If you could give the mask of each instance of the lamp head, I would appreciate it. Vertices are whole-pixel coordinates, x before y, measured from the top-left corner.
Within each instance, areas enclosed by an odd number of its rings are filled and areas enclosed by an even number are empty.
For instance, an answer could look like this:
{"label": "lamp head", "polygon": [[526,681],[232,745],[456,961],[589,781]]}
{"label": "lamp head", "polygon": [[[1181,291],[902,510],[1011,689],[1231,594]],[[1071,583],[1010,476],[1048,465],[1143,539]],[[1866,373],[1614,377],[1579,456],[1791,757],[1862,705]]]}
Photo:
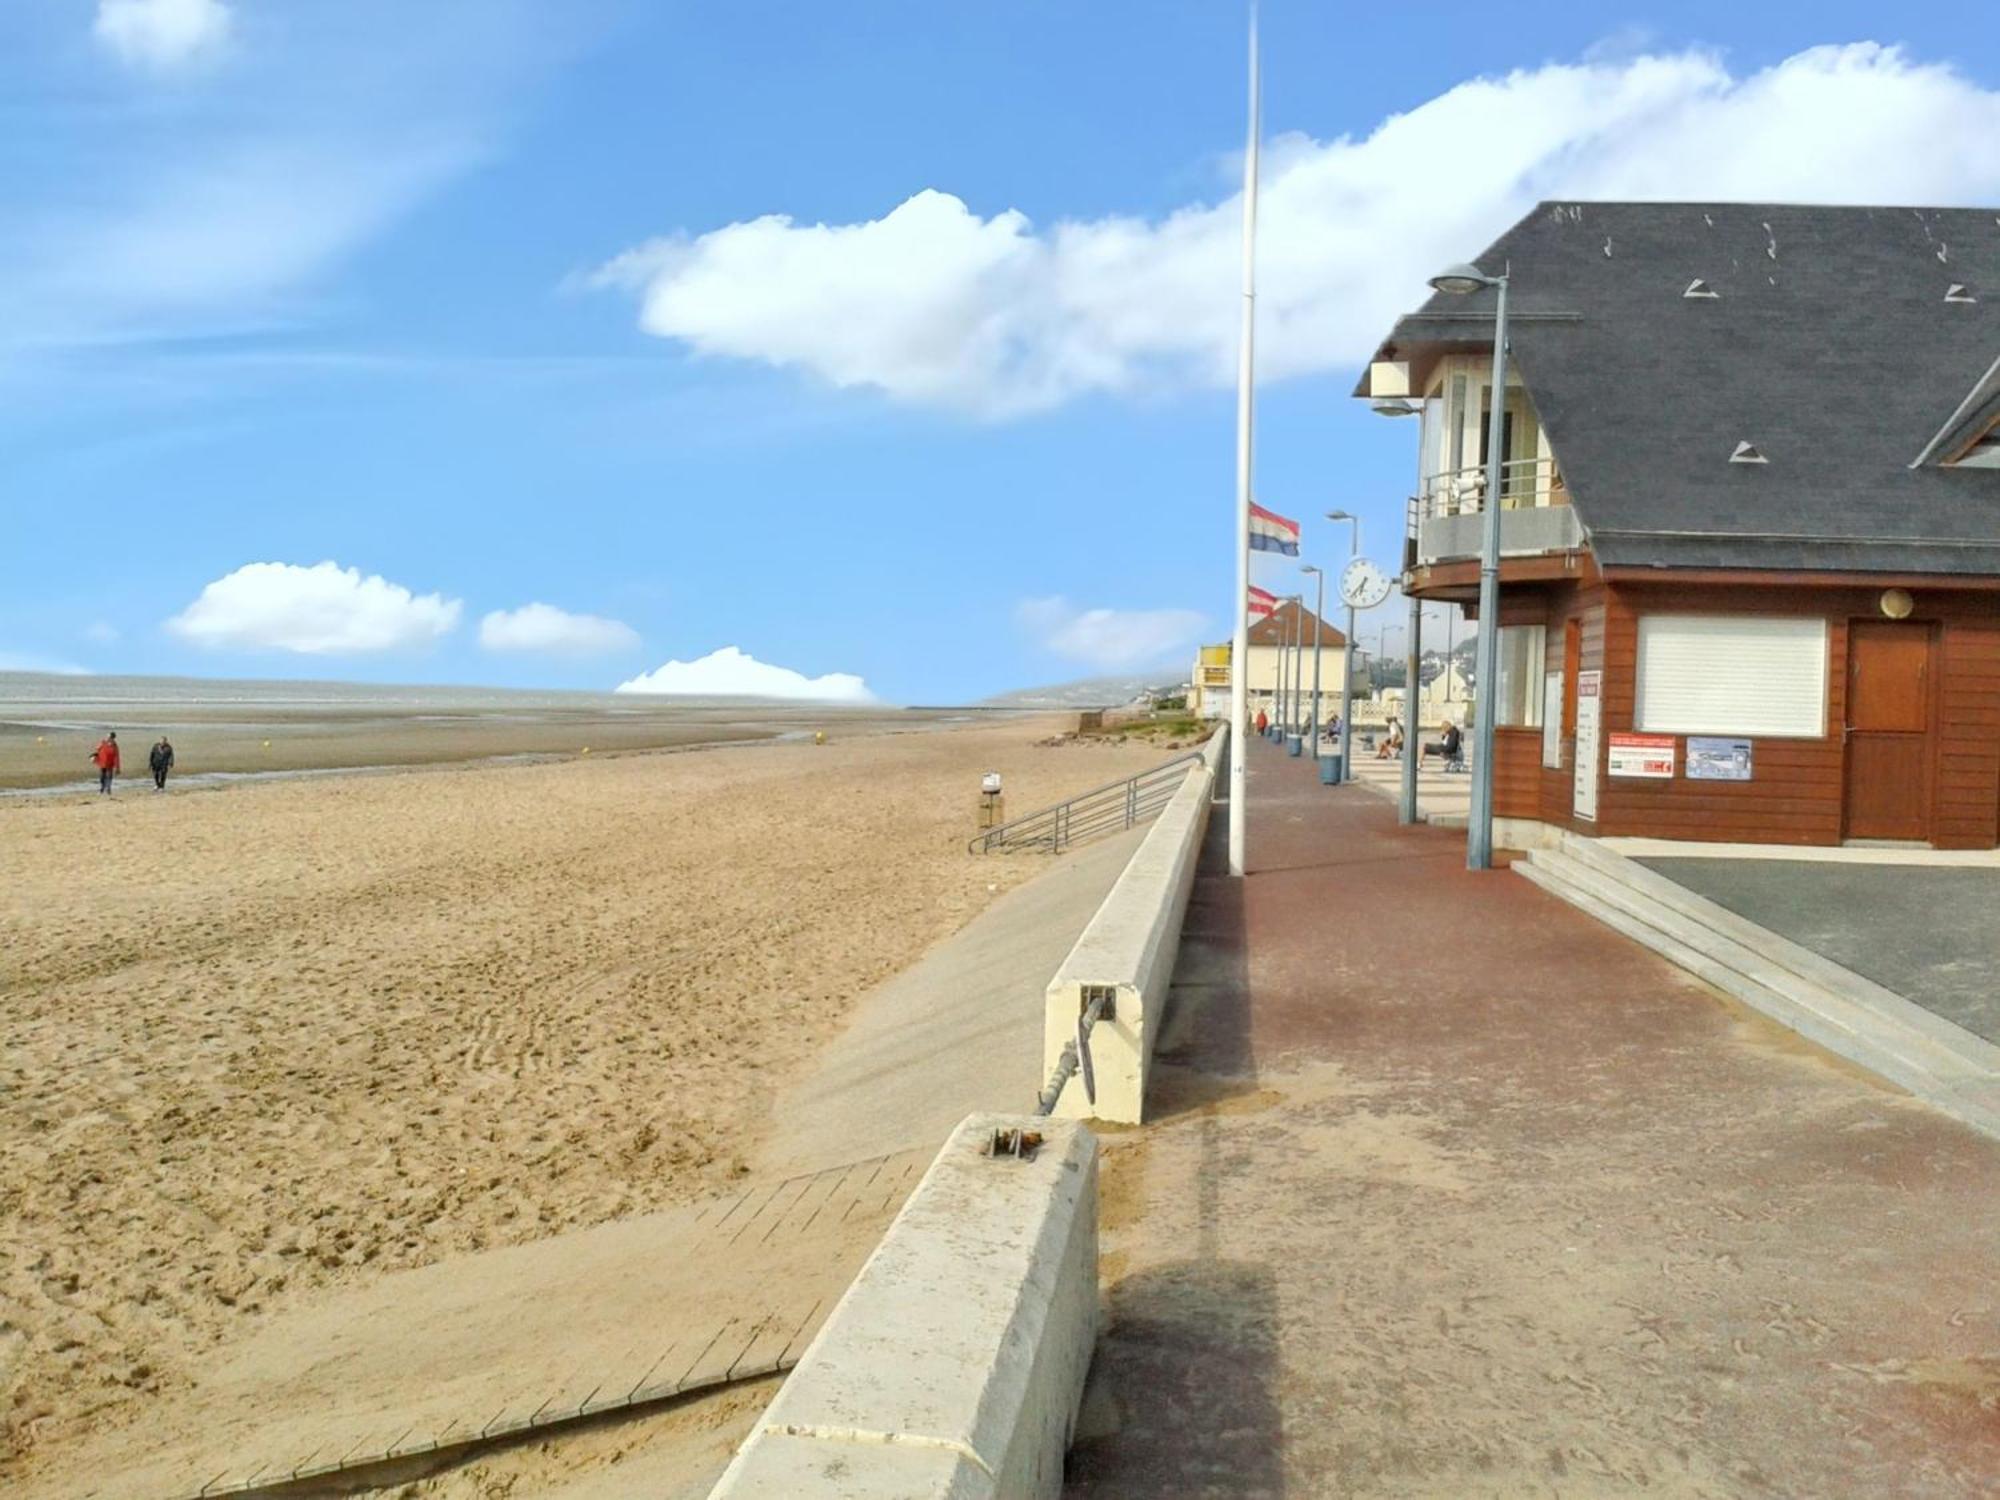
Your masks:
{"label": "lamp head", "polygon": [[1384,397],[1371,402],[1371,410],[1378,415],[1391,418],[1398,418],[1419,415],[1422,410],[1417,403],[1407,398]]}
{"label": "lamp head", "polygon": [[1346,521],[1355,519],[1352,514],[1343,510],[1334,510],[1326,513],[1327,519],[1338,521]]}
{"label": "lamp head", "polygon": [[1468,263],[1458,263],[1430,278],[1429,284],[1435,291],[1451,295],[1467,295],[1496,284],[1498,280],[1487,276],[1476,267]]}

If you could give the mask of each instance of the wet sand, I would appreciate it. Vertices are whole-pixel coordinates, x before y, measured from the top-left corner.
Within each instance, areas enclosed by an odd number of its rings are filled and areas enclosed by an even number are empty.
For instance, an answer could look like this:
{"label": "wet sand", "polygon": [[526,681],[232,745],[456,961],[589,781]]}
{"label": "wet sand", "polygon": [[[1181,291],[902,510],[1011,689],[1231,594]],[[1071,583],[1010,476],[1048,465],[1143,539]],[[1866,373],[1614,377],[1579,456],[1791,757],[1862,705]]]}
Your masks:
{"label": "wet sand", "polygon": [[852,1001],[1042,865],[965,855],[980,772],[1002,770],[1016,811],[1155,763],[1161,751],[1142,744],[1041,745],[1052,720],[913,734],[837,735],[825,748],[799,743],[241,784],[207,795],[34,796],[0,803],[0,1154],[0,1477],[30,1448],[55,1449],[147,1395],[186,1382],[214,1342],[319,1289],[487,1245],[516,1243],[674,1202],[729,1183],[752,1159],[775,1092],[839,1029]]}
{"label": "wet sand", "polygon": [[640,695],[520,693],[324,685],[324,697],[308,698],[312,684],[249,685],[234,702],[221,692],[232,685],[125,679],[132,687],[92,694],[94,679],[58,697],[17,676],[0,691],[0,789],[95,789],[96,772],[88,757],[106,730],[117,731],[123,757],[122,785],[151,790],[146,753],[164,733],[177,753],[170,789],[188,789],[249,776],[482,761],[510,757],[561,757],[748,741],[810,739],[817,730],[836,735],[931,727],[966,717],[954,712],[650,698]]}

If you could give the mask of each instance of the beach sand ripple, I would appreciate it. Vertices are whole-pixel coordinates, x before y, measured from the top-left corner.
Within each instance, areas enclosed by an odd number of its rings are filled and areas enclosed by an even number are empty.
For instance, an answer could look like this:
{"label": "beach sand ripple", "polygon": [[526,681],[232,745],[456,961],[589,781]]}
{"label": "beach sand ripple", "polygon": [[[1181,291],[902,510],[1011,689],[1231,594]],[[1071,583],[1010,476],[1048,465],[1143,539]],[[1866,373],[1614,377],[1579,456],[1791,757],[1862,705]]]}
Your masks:
{"label": "beach sand ripple", "polygon": [[1000,769],[1020,810],[1159,761],[1157,748],[1036,745],[1047,726],[1017,724],[842,741],[251,785],[201,795],[39,798],[0,808],[0,1150],[0,1456],[55,1443],[190,1375],[206,1348],[264,1312],[334,1283],[640,1212],[720,1187],[742,1172],[776,1087],[838,1028],[853,1000],[1040,866],[1036,859],[974,859],[964,853],[980,771]]}

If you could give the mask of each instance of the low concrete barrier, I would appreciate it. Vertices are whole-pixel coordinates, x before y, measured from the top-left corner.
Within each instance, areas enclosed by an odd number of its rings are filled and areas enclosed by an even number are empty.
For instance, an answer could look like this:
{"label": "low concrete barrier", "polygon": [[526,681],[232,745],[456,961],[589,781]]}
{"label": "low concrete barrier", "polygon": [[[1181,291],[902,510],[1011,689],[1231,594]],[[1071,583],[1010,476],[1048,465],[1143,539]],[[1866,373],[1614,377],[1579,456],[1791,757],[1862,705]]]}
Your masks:
{"label": "low concrete barrier", "polygon": [[[1097,1307],[1097,1143],[1088,1130],[1076,1123],[977,1113],[961,1123],[718,1482],[709,1500],[925,1500],[1055,1500],[1095,1338]],[[1026,1131],[1043,1137],[1031,1158],[987,1154],[998,1131]]]}
{"label": "low concrete barrier", "polygon": [[1155,822],[1119,880],[1046,988],[1044,1075],[1055,1069],[1065,1045],[1074,1040],[1079,1017],[1093,1000],[1101,998],[1107,1007],[1089,1036],[1096,1098],[1090,1103],[1081,1072],[1070,1080],[1055,1105],[1056,1115],[1138,1124],[1143,1118],[1147,1080],[1212,801],[1226,731],[1218,730],[1204,749],[1204,756]]}

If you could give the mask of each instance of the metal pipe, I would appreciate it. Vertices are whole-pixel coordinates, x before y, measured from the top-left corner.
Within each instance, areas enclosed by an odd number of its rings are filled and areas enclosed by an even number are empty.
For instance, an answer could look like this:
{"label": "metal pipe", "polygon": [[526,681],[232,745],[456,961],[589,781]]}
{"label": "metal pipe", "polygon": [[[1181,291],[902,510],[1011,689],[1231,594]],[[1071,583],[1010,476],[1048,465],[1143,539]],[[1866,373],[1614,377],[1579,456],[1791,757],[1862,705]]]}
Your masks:
{"label": "metal pipe", "polygon": [[1476,651],[1474,764],[1471,804],[1468,820],[1467,867],[1475,871],[1492,868],[1494,769],[1498,698],[1499,573],[1501,492],[1506,394],[1508,276],[1490,278],[1497,291],[1491,407],[1488,430],[1487,474],[1479,591],[1479,633]]}
{"label": "metal pipe", "polygon": [[1410,825],[1418,821],[1418,783],[1417,770],[1420,728],[1418,702],[1421,655],[1421,601],[1413,595],[1409,599],[1409,617],[1404,710],[1404,746],[1399,807],[1399,824]]}
{"label": "metal pipe", "polygon": [[1233,606],[1232,665],[1233,684],[1230,729],[1228,859],[1230,875],[1241,878],[1246,872],[1247,751],[1249,655],[1247,610],[1249,591],[1249,511],[1253,487],[1254,409],[1255,242],[1258,190],[1258,148],[1260,104],[1257,16],[1253,3],[1250,19],[1248,58],[1248,122],[1243,195],[1240,346],[1239,350],[1235,516],[1236,590]]}
{"label": "metal pipe", "polygon": [[1317,761],[1321,722],[1321,659],[1323,654],[1324,572],[1320,567],[1302,564],[1302,570],[1317,577],[1317,594],[1313,651],[1314,668],[1310,720],[1310,752]]}
{"label": "metal pipe", "polygon": [[1296,644],[1293,659],[1290,710],[1291,714],[1290,728],[1299,728],[1302,715],[1302,696],[1303,658],[1305,639],[1303,597],[1302,592],[1298,597],[1294,612]]}

